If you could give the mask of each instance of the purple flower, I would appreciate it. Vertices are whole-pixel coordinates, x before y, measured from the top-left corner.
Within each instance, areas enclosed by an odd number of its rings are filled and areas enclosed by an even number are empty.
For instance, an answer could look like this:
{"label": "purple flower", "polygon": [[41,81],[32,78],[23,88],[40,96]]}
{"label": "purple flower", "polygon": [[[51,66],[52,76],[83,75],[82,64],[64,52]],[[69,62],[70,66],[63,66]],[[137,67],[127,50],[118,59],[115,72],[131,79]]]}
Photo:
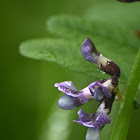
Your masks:
{"label": "purple flower", "polygon": [[92,114],[89,114],[82,111],[84,110],[80,109],[78,112],[79,117],[78,120],[75,120],[73,121],[83,125],[87,127],[89,127],[87,131],[86,138],[86,140],[100,140],[99,135],[100,132],[103,127],[107,124],[111,123],[110,117],[107,115],[110,113],[112,106],[113,103],[115,98],[116,93],[114,91],[111,98],[106,98],[108,97],[104,98],[104,99],[100,104],[96,112]]}
{"label": "purple flower", "polygon": [[117,64],[116,64],[111,60],[105,57],[97,51],[93,42],[88,38],[87,38],[82,45],[82,54],[85,59],[95,64],[96,64],[97,67],[104,72],[112,76],[116,76],[119,77],[120,75],[120,69]]}
{"label": "purple flower", "polygon": [[88,127],[96,128],[99,127],[99,128],[104,126],[106,124],[111,123],[111,121],[108,115],[106,114],[109,114],[111,110],[113,101],[114,101],[115,95],[114,91],[113,94],[114,95],[110,98],[104,98],[106,99],[102,101],[99,106],[96,112],[92,114],[88,114],[82,111],[84,110],[80,109],[78,112],[79,117],[78,120],[74,121],[76,120],[73,121],[76,122],[85,126]]}
{"label": "purple flower", "polygon": [[95,112],[97,113],[92,114],[88,114],[82,111],[82,110],[81,108],[78,112],[79,117],[78,120],[75,120],[73,121],[83,125],[87,127],[89,127],[86,134],[86,140],[100,140],[100,139],[99,135],[102,128],[107,124],[111,123],[111,121],[108,115],[104,113],[103,109],[103,105],[101,104],[97,111]]}
{"label": "purple flower", "polygon": [[84,88],[83,90],[77,91],[77,89],[76,89],[71,81],[64,81],[66,82],[57,83],[53,86],[58,87],[58,91],[59,89],[60,91],[65,93],[67,95],[65,95],[60,98],[58,103],[60,108],[67,110],[69,110],[74,109],[74,108],[79,106],[87,102],[92,99],[93,99],[93,96],[90,91],[88,87]]}
{"label": "purple flower", "polygon": [[102,80],[95,82],[91,83],[90,85],[83,89],[79,91],[78,92],[71,81],[67,81],[59,83],[57,83],[53,86],[58,87],[58,90],[65,93],[67,95],[65,95],[60,98],[58,103],[60,108],[67,110],[70,110],[75,108],[76,107],[80,106],[85,103],[93,99],[93,98],[97,101],[102,101],[105,97],[110,98],[113,96],[111,94],[112,92],[116,86],[118,82],[118,81],[115,80],[118,79],[114,76],[113,76],[107,80]]}
{"label": "purple flower", "polygon": [[82,54],[85,59],[96,64],[97,64],[97,59],[99,56],[100,55],[97,51],[93,42],[88,38],[87,38],[82,45]]}
{"label": "purple flower", "polygon": [[88,114],[82,111],[84,110],[80,109],[78,112],[79,118],[78,120],[74,120],[74,122],[76,122],[85,126],[88,127],[96,128],[99,127],[99,128],[105,126],[103,125],[107,124],[111,123],[111,121],[108,115],[102,112],[98,112],[98,110],[96,113],[92,114]]}
{"label": "purple flower", "polygon": [[71,110],[75,108],[76,107],[78,107],[82,105],[82,104],[79,100],[78,98],[69,96],[70,95],[64,95],[59,99],[58,103],[59,107],[65,110]]}
{"label": "purple flower", "polygon": [[112,76],[108,79],[107,80],[105,79],[98,81],[93,82],[89,85],[83,89],[78,91],[74,86],[72,82],[71,81],[67,81],[59,83],[57,83],[53,86],[58,87],[58,90],[66,94],[59,99],[58,103],[59,107],[66,110],[70,110],[80,106],[89,101],[93,99],[94,99],[100,103],[98,108],[96,112],[91,114],[85,113],[81,108],[78,112],[79,117],[78,120],[74,120],[74,122],[76,122],[85,126],[88,127],[87,133],[86,136],[86,140],[100,140],[100,139],[99,135],[102,128],[107,124],[111,123],[111,121],[108,115],[111,111],[112,105],[114,101],[116,94],[114,90],[118,84],[118,79],[120,75],[120,68],[111,60],[110,60],[102,55],[97,51],[93,42],[88,38],[87,38],[82,45],[82,54],[85,59],[95,64],[99,69]]}

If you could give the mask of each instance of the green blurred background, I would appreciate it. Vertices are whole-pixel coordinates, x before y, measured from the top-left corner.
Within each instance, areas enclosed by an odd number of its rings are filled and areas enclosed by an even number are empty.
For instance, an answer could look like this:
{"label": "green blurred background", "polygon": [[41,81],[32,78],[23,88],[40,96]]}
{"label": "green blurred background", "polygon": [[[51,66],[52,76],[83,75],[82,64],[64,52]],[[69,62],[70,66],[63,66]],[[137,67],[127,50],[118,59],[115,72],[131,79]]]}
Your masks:
{"label": "green blurred background", "polygon": [[[0,47],[1,67],[1,117],[2,115],[1,124],[1,140],[70,140],[70,139],[77,140],[84,140],[86,132],[86,128],[82,126],[72,122],[72,120],[78,117],[76,113],[78,109],[74,111],[64,111],[58,108],[57,101],[62,94],[60,96],[56,88],[54,88],[54,83],[69,80],[73,81],[77,88],[79,89],[89,84],[93,80],[84,76],[59,67],[58,65],[47,62],[29,59],[24,57],[19,54],[19,47],[20,43],[28,39],[35,38],[49,37],[51,36],[46,30],[46,19],[51,16],[61,14],[69,14],[82,16],[86,14],[85,13],[92,5],[96,7],[96,3],[101,3],[94,0],[86,0],[88,1],[74,0],[69,1],[61,0],[17,0],[9,1],[11,0],[1,1],[0,7],[1,21],[0,19],[1,35]],[[131,123],[127,139],[130,140],[134,137],[134,140],[138,140],[139,138],[140,123],[139,121],[140,111],[133,111]],[[97,105],[91,102],[84,107],[92,106],[88,109],[92,111],[96,109]]]}

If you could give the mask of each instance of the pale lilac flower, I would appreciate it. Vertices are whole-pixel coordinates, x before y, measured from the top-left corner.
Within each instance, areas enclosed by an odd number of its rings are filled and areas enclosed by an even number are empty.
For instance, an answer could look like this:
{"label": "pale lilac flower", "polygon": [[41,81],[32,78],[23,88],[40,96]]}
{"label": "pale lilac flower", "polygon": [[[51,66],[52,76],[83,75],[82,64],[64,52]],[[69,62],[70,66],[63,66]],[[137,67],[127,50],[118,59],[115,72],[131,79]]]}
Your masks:
{"label": "pale lilac flower", "polygon": [[96,64],[97,67],[102,71],[112,76],[117,76],[119,78],[121,71],[120,73],[120,69],[116,63],[115,63],[111,60],[105,57],[97,51],[93,42],[88,38],[87,38],[82,45],[82,54],[85,59],[95,64]]}
{"label": "pale lilac flower", "polygon": [[88,87],[83,89],[84,90],[77,91],[72,82],[70,81],[64,81],[66,82],[57,83],[53,86],[58,87],[58,91],[59,89],[60,91],[65,93],[67,95],[65,95],[60,98],[58,103],[60,108],[67,110],[69,110],[74,109],[74,108],[79,106],[87,102],[92,99],[93,99],[93,96],[90,91]]}
{"label": "pale lilac flower", "polygon": [[73,121],[83,125],[87,127],[90,127],[95,128],[105,126],[103,125],[107,124],[111,123],[111,121],[108,115],[102,112],[98,112],[98,110],[96,113],[90,114],[83,112],[83,111],[81,108],[78,112],[79,118],[80,119],[76,120]]}
{"label": "pale lilac flower", "polygon": [[76,122],[85,126],[88,127],[87,133],[86,136],[86,140],[100,140],[100,139],[99,135],[102,128],[107,124],[111,123],[111,121],[108,115],[110,113],[116,94],[114,90],[118,84],[118,79],[120,75],[120,68],[111,60],[110,60],[102,55],[96,50],[95,46],[92,41],[88,38],[84,41],[84,42],[82,46],[82,54],[85,59],[95,64],[99,69],[112,76],[112,77],[106,80],[102,80],[93,82],[85,88],[79,91],[76,89],[71,81],[67,81],[59,83],[57,83],[53,86],[58,87],[58,90],[66,94],[59,99],[59,100],[58,104],[60,108],[67,110],[70,110],[80,106],[89,101],[93,99],[99,102],[100,102],[99,106],[96,112],[91,114],[85,113],[81,108],[78,112],[79,117],[78,120],[74,120],[74,122]]}
{"label": "pale lilac flower", "polygon": [[111,98],[105,98],[100,104],[96,112],[92,114],[89,114],[82,111],[84,110],[80,109],[78,112],[79,117],[78,120],[75,120],[73,121],[83,125],[87,127],[89,127],[86,135],[86,140],[100,140],[99,134],[102,128],[107,124],[111,123],[111,120],[109,116],[107,115],[110,113],[112,106],[113,103],[115,98],[116,93],[114,91]]}
{"label": "pale lilac flower", "polygon": [[101,130],[99,129],[101,128],[88,128],[86,135],[86,140],[100,140],[100,139],[99,135]]}
{"label": "pale lilac flower", "polygon": [[80,106],[85,103],[93,99],[93,98],[97,101],[102,101],[105,97],[110,98],[113,96],[111,94],[112,92],[116,86],[118,81],[117,80],[115,84],[114,82],[117,78],[114,76],[113,76],[107,80],[102,80],[95,82],[91,83],[90,85],[83,89],[79,91],[78,92],[71,81],[67,81],[59,83],[57,83],[53,86],[58,87],[58,90],[65,93],[67,95],[65,95],[60,98],[58,103],[60,108],[67,110],[70,110],[75,108],[76,107]]}

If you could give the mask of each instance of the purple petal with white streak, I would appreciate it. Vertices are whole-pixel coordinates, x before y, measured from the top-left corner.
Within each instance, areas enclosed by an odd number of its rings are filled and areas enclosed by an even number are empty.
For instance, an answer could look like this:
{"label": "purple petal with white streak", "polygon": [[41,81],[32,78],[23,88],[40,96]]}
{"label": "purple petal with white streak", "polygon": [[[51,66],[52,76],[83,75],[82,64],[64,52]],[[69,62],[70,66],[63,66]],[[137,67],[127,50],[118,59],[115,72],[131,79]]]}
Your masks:
{"label": "purple petal with white streak", "polygon": [[73,121],[83,125],[87,127],[91,127],[96,128],[96,127],[105,126],[103,125],[107,124],[111,123],[111,121],[108,115],[103,113],[99,114],[100,113],[89,114],[82,111],[82,110],[81,108],[78,112],[79,117],[78,120],[75,120]]}
{"label": "purple petal with white streak", "polygon": [[53,86],[58,87],[58,91],[59,90],[62,92],[66,93],[66,94],[71,96],[74,97],[78,97],[78,92],[71,81],[64,81],[66,82],[57,83]]}
{"label": "purple petal with white streak", "polygon": [[70,81],[64,81],[66,82],[57,83],[53,86],[58,87],[58,91],[59,89],[62,93],[63,92],[68,95],[75,98],[78,98],[81,104],[83,104],[87,102],[92,99],[93,99],[93,96],[90,91],[88,87],[87,87],[80,91],[77,91],[72,82]]}
{"label": "purple petal with white streak", "polygon": [[96,82],[94,82],[89,85],[89,89],[92,95],[94,96],[94,94],[97,88],[100,88],[101,89],[103,94],[104,94],[105,97],[111,98],[112,96],[109,89],[101,84],[102,83]]}
{"label": "purple petal with white streak", "polygon": [[95,47],[95,46],[92,41],[88,38],[87,38],[82,45],[82,54],[85,59],[89,61],[97,64],[97,58],[99,54],[98,53]]}
{"label": "purple petal with white streak", "polygon": [[55,87],[58,87],[58,85],[62,85],[72,90],[77,91],[77,90],[73,84],[72,81],[63,81],[65,82],[57,83],[56,82]]}

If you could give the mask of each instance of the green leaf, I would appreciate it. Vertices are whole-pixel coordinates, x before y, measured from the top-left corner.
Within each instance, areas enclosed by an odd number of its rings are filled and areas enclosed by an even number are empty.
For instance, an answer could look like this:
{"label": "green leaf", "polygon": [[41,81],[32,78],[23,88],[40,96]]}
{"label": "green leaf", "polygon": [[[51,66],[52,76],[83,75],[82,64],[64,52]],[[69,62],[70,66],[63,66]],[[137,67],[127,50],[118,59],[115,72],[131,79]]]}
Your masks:
{"label": "green leaf", "polygon": [[[103,74],[91,63],[87,61],[82,57],[81,48],[82,42],[85,40],[78,40],[58,39],[35,39],[37,40],[32,40],[26,41],[21,44],[20,49],[21,54],[27,57],[55,62],[63,67],[68,68],[74,71],[79,72],[92,77],[96,80],[102,78],[107,78],[107,75]],[[98,41],[98,45],[97,50],[102,50],[103,54],[113,60],[117,63],[118,63],[122,70],[121,83],[125,82],[127,79],[127,75],[129,74],[130,66],[136,53],[136,49],[129,47],[127,47],[127,50],[125,45],[121,46],[118,44],[114,42],[108,41],[103,42],[97,38],[95,38],[96,42]]]}
{"label": "green leaf", "polygon": [[140,17],[140,6],[139,2],[135,2],[130,4],[131,3],[123,3],[116,1],[118,0],[112,1],[113,0],[108,0],[100,3],[96,3],[91,7],[86,10],[85,16],[89,18],[92,18],[93,20],[97,20],[101,22],[104,22],[112,24],[117,24],[121,26],[126,26],[134,30],[140,30],[140,18],[137,17]]}
{"label": "green leaf", "polygon": [[[50,115],[48,119],[47,117],[46,120],[44,124],[43,129],[41,132],[42,133],[40,137],[40,140],[64,140],[68,139],[70,133],[71,123],[72,119],[71,121],[71,116],[73,116],[73,111],[66,111],[59,108],[57,104],[57,101],[55,101],[51,107]],[[61,134],[64,133],[63,135]]]}
{"label": "green leaf", "polygon": [[130,121],[131,119],[131,112],[133,105],[134,99],[136,95],[136,92],[138,88],[138,86],[140,82],[140,73],[139,75],[140,69],[140,48],[139,50],[134,63],[127,83],[126,91],[124,101],[121,105],[120,110],[117,117],[111,138],[111,140],[125,140],[127,135],[128,130]]}
{"label": "green leaf", "polygon": [[[75,71],[80,72],[89,76],[91,76],[97,78],[101,76],[102,74],[99,72],[97,68],[93,66],[94,65],[88,62],[82,57],[81,48],[81,44],[80,44],[77,42],[71,40],[61,39],[35,39],[37,40],[32,40],[26,41],[21,44],[20,49],[21,54],[27,57],[33,58],[36,59],[46,60],[49,61],[54,62],[62,66],[63,67],[68,68],[71,70]],[[104,75],[102,76],[106,77],[106,75]]]}
{"label": "green leaf", "polygon": [[103,42],[112,40],[118,43],[120,43],[120,45],[130,45],[128,46],[139,48],[140,44],[140,42],[138,38],[136,37],[136,33],[130,29],[124,26],[122,27],[115,24],[103,22],[96,20],[78,17],[70,16],[66,16],[62,15],[64,16],[55,16],[48,19],[47,24],[47,28],[51,33],[64,37],[75,39],[80,38],[84,39],[87,37],[91,37],[91,39],[96,40],[93,38],[99,37],[97,38],[102,39]]}
{"label": "green leaf", "polygon": [[46,60],[49,61],[54,62],[64,67],[77,72],[90,76],[94,78],[94,80],[102,78],[107,78],[107,76],[100,73],[98,69],[89,62],[88,62],[82,57],[81,48],[82,44],[87,37],[91,38],[96,46],[97,50],[106,57],[112,60],[120,66],[121,72],[121,78],[119,82],[124,83],[127,81],[130,70],[132,64],[138,48],[140,46],[140,42],[133,33],[127,28],[122,28],[118,26],[114,25],[106,24],[102,22],[92,20],[78,17],[64,16],[56,16],[49,19],[47,23],[48,29],[51,33],[58,35],[65,39],[39,39],[26,41],[21,44],[20,51],[24,56],[36,59]]}
{"label": "green leaf", "polygon": [[[114,24],[114,25],[107,23],[94,20],[77,17],[67,16],[56,16],[50,18],[47,23],[48,30],[52,33],[60,36],[66,38],[74,40],[81,40],[81,43],[86,37],[90,37],[93,41],[100,53],[118,63],[122,71],[121,82],[125,82],[128,77],[130,70],[132,64],[137,50],[137,49],[134,48],[139,48],[140,44],[140,42],[133,31],[128,28],[124,26],[120,27]],[[123,64],[122,63],[121,65],[122,61],[126,61]]]}

